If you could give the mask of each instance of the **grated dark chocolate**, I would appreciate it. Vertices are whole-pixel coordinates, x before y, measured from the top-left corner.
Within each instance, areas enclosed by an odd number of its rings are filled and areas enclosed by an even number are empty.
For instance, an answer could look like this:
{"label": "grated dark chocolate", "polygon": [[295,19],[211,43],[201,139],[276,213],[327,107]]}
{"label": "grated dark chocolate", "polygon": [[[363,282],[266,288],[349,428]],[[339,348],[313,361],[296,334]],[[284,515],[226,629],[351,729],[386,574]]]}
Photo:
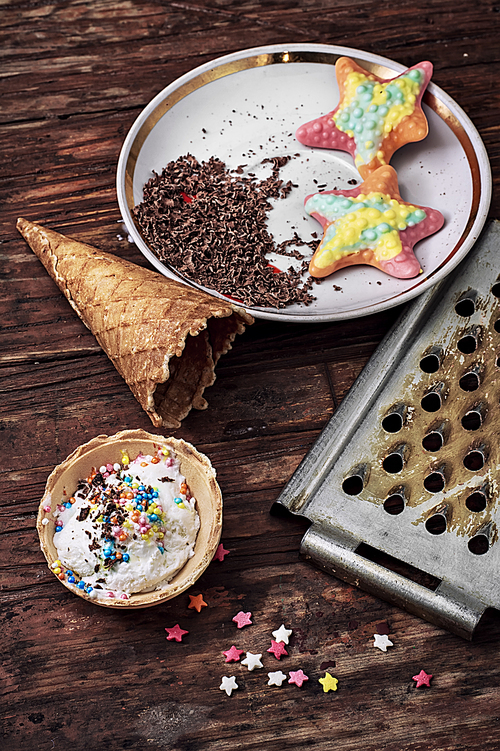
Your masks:
{"label": "grated dark chocolate", "polygon": [[295,232],[293,238],[276,245],[266,226],[267,214],[273,207],[269,199],[285,198],[293,188],[291,181],[285,182],[279,178],[279,170],[292,157],[282,157],[262,160],[272,164],[272,175],[264,180],[240,176],[244,168],[238,167],[230,173],[223,162],[214,157],[200,163],[190,153],[168,164],[160,174],[155,173],[144,187],[143,201],[133,209],[134,216],[146,241],[157,256],[188,279],[218,292],[246,305],[281,308],[294,303],[309,305],[316,299],[311,293],[312,279],[302,280],[308,265],[304,260],[298,270],[292,266],[281,272],[271,266],[267,257],[271,253],[303,260],[304,256],[297,250],[297,246],[315,247],[314,243],[303,242]]}

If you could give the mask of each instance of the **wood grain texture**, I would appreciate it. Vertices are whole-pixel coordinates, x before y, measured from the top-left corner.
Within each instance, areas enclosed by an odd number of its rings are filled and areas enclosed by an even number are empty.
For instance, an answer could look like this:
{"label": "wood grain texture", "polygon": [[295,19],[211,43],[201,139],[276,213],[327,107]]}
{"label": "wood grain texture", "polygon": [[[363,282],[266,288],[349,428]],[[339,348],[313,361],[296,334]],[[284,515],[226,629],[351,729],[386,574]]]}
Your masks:
{"label": "wood grain texture", "polygon": [[[391,5],[364,0],[354,4],[336,0],[201,0],[171,2],[54,0],[0,0],[0,276],[0,447],[0,621],[2,638],[0,747],[6,751],[122,749],[188,751],[335,749],[339,751],[497,751],[500,746],[500,617],[489,612],[471,644],[317,570],[298,556],[306,521],[270,513],[272,505],[400,311],[396,309],[352,321],[316,325],[255,322],[218,363],[216,383],[207,390],[208,410],[190,413],[176,433],[210,455],[224,496],[223,544],[230,552],[222,562],[213,561],[190,594],[202,594],[209,606],[198,613],[190,608],[187,594],[161,606],[131,614],[95,607],[66,592],[46,566],[35,531],[36,510],[49,472],[79,444],[99,434],[152,426],[131,392],[14,228],[19,215],[142,265],[148,264],[123,234],[115,190],[116,163],[125,135],[144,106],[165,86],[200,63],[242,48],[275,43],[320,42],[364,49],[411,65],[428,58],[434,65],[433,81],[451,95],[474,121],[490,156],[494,189],[490,216],[499,218],[500,144],[500,6],[493,1],[399,0]],[[263,655],[264,669],[250,672],[240,664],[225,664],[223,652],[233,645]],[[278,661],[267,652],[273,631],[283,623],[293,630],[288,656]],[[267,671],[301,669],[310,677],[304,685],[267,686]],[[178,623],[190,632],[181,643],[166,641],[165,629]],[[222,675],[236,675],[239,687],[230,698],[218,689]],[[373,634],[387,631],[394,645],[385,653],[373,648]],[[338,692],[324,693],[319,680],[327,670],[339,680]],[[422,669],[434,675],[430,689],[416,689],[412,677]],[[231,618],[240,610],[252,612],[253,626],[238,630]]]}

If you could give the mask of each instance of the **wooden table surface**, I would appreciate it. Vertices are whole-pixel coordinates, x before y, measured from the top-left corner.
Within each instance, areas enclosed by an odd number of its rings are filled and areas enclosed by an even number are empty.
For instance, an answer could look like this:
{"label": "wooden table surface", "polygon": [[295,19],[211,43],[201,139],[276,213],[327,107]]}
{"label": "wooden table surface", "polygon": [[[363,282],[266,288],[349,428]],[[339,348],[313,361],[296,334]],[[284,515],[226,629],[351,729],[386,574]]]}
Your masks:
{"label": "wooden table surface", "polygon": [[[19,215],[142,265],[148,265],[135,246],[122,237],[115,185],[116,164],[125,135],[144,106],[165,86],[195,66],[238,49],[276,43],[319,42],[364,49],[410,66],[426,58],[434,62],[434,79],[471,117],[488,150],[494,183],[490,217],[500,219],[500,6],[492,1],[438,0],[346,3],[339,0],[201,0],[166,2],[102,0],[30,1],[0,3],[1,109],[0,219],[1,225],[0,366],[1,505],[0,550],[1,594],[1,748],[6,751],[36,750],[166,749],[179,751],[313,749],[414,751],[500,748],[500,618],[490,612],[470,643],[315,569],[298,555],[304,524],[269,514],[272,505],[400,311],[395,309],[348,321],[316,324],[255,322],[218,363],[216,383],[207,390],[208,410],[191,412],[174,435],[190,441],[211,458],[224,496],[223,546],[230,552],[222,561],[213,561],[189,594],[202,594],[208,606],[199,613],[188,607],[188,593],[160,606],[128,614],[87,603],[62,587],[47,567],[34,529],[37,509],[49,472],[79,444],[99,434],[140,427],[150,431],[152,425],[92,335],[80,321],[15,228]],[[231,646],[263,655],[264,669],[251,671],[238,664],[225,664],[223,652]],[[272,634],[282,623],[293,630],[287,656],[279,661],[266,652]],[[310,677],[304,685],[267,686],[267,671],[300,669]],[[240,687],[230,697],[218,689],[223,675],[236,675]],[[376,631],[387,631],[394,645],[385,653],[373,647]],[[181,642],[167,641],[165,629],[178,623],[190,633]],[[239,631],[231,619],[240,610],[252,612],[253,625]],[[338,679],[338,691],[324,692],[319,680],[327,671]],[[412,677],[422,669],[433,675],[430,688],[417,688]]]}

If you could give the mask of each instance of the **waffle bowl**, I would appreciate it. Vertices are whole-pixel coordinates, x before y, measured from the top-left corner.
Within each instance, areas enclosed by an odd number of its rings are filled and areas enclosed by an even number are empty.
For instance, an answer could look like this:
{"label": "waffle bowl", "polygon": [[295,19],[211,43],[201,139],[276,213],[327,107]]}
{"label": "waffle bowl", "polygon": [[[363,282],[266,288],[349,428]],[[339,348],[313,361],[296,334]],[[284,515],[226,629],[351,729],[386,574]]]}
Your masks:
{"label": "waffle bowl", "polygon": [[[56,466],[48,478],[37,516],[37,527],[42,551],[50,568],[65,587],[75,594],[95,604],[113,608],[140,608],[149,607],[171,599],[187,590],[203,573],[211,562],[220,540],[222,524],[222,498],[215,471],[208,458],[182,439],[167,438],[140,430],[124,430],[112,436],[100,435],[75,449],[62,463]],[[126,600],[116,597],[95,597],[68,580],[64,567],[57,566],[58,554],[53,540],[55,527],[53,515],[62,499],[72,495],[80,480],[87,477],[93,469],[98,468],[107,463],[121,463],[125,453],[132,459],[140,454],[151,455],[164,446],[172,448],[180,461],[180,471],[186,478],[191,494],[195,498],[200,524],[194,548],[194,553],[168,583],[158,583],[154,589],[130,594]]]}

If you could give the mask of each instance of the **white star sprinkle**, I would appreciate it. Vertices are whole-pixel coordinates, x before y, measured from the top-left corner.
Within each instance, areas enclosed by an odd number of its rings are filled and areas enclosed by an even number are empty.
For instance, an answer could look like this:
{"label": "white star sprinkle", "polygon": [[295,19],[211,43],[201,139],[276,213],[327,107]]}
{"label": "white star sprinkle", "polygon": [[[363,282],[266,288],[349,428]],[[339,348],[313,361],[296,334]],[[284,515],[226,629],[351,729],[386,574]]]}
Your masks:
{"label": "white star sprinkle", "polygon": [[228,696],[231,696],[232,691],[238,688],[238,685],[234,676],[228,677],[223,675],[222,682],[220,686],[220,690],[224,690]]}
{"label": "white star sprinkle", "polygon": [[247,666],[249,671],[253,671],[256,668],[262,668],[263,666],[261,661],[262,653],[258,654],[254,654],[250,652],[246,652],[246,658],[240,663]]}
{"label": "white star sprinkle", "polygon": [[386,652],[388,647],[393,646],[393,643],[389,639],[387,635],[383,634],[384,635],[374,634],[374,647],[379,648],[381,651]]}
{"label": "white star sprinkle", "polygon": [[283,682],[286,678],[286,675],[281,671],[276,671],[274,672],[269,672],[268,674],[269,680],[267,685],[271,686],[273,685],[277,686],[281,686]]}
{"label": "white star sprinkle", "polygon": [[289,641],[289,637],[293,634],[291,629],[286,629],[283,623],[278,630],[272,632],[276,642],[282,642],[288,645]]}

